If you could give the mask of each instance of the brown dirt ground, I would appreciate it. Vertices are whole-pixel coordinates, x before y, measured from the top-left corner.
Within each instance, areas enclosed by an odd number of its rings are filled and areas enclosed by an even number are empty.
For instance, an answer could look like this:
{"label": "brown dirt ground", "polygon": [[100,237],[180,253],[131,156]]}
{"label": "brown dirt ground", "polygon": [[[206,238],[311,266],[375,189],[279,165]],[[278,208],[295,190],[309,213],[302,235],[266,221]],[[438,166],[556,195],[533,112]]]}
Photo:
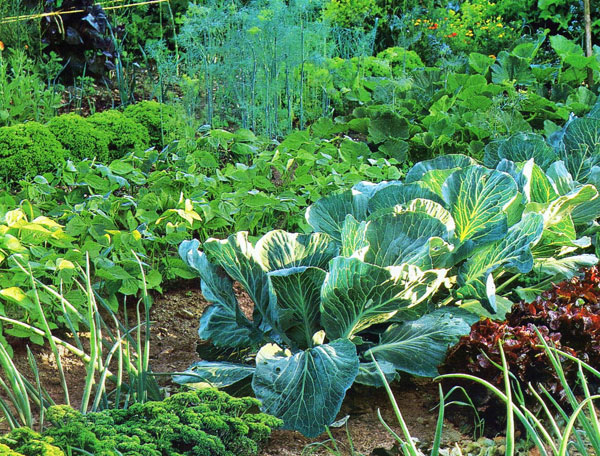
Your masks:
{"label": "brown dirt ground", "polygon": [[[196,352],[198,322],[202,312],[208,306],[195,282],[182,282],[163,295],[156,297],[151,311],[152,331],[150,362],[154,372],[161,373],[182,371],[199,358]],[[356,451],[366,455],[385,454],[372,451],[378,448],[390,449],[394,444],[394,439],[383,427],[377,416],[378,408],[387,423],[400,435],[400,430],[384,390],[364,387],[359,385],[349,391],[339,416],[349,415],[347,427]],[[416,379],[404,381],[393,387],[397,402],[411,432],[426,447],[433,437],[437,416],[437,386],[429,380]],[[265,456],[300,456],[307,445],[327,440],[327,434],[311,440],[293,431],[274,431],[271,439],[261,454]],[[29,345],[37,361],[43,385],[58,403],[64,403],[61,386],[56,371],[56,361],[47,346]],[[61,356],[73,405],[77,407],[81,400],[85,370],[78,358],[61,349]],[[29,372],[27,357],[27,344],[22,340],[13,339],[14,361],[23,374]],[[446,423],[444,437],[446,446],[465,438],[450,423]],[[333,433],[343,454],[349,454],[346,428],[333,429]],[[245,314],[252,314],[251,300],[235,287]],[[174,387],[167,377],[160,377],[162,385],[171,391]],[[303,454],[328,454],[325,450],[313,447],[314,451]],[[6,431],[6,423],[0,423],[0,430]]]}

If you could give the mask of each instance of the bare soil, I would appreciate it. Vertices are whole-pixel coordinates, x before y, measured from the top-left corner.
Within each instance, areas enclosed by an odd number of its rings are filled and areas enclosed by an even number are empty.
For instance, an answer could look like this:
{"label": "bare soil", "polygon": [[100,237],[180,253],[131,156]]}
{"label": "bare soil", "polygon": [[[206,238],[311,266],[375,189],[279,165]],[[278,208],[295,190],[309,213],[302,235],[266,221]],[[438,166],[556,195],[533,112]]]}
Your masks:
{"label": "bare soil", "polygon": [[[153,371],[159,373],[180,372],[199,359],[196,349],[198,341],[197,331],[199,318],[208,304],[203,297],[197,285],[194,281],[180,283],[173,289],[155,298],[151,311],[152,330],[150,361]],[[398,453],[382,451],[394,447],[394,438],[385,430],[378,417],[378,409],[384,419],[400,436],[401,432],[389,400],[384,390],[357,385],[349,391],[339,416],[341,418],[348,415],[347,427],[335,428],[332,432],[342,453],[349,454],[348,432],[355,450],[364,455],[385,456]],[[421,445],[426,448],[433,438],[437,416],[438,387],[430,379],[406,379],[393,386],[395,398],[413,436],[418,438]],[[325,434],[316,439],[307,439],[297,432],[277,430],[273,432],[272,437],[262,452],[262,456],[294,456],[304,454],[328,454],[325,450],[317,445],[306,447],[317,442],[325,442],[329,437]],[[57,403],[64,403],[63,392],[57,373],[55,360],[48,346],[28,345],[36,358],[42,384]],[[61,358],[69,389],[72,405],[76,407],[80,404],[84,384],[85,370],[79,359],[61,348]],[[21,372],[30,373],[27,357],[27,345],[24,340],[12,339],[15,363]],[[447,446],[466,438],[451,424],[446,422],[443,441]],[[236,291],[244,312],[250,317],[252,311],[252,303],[237,286]],[[160,377],[163,386],[170,392],[178,387],[170,383],[169,376]],[[6,431],[6,423],[0,423],[0,430]]]}

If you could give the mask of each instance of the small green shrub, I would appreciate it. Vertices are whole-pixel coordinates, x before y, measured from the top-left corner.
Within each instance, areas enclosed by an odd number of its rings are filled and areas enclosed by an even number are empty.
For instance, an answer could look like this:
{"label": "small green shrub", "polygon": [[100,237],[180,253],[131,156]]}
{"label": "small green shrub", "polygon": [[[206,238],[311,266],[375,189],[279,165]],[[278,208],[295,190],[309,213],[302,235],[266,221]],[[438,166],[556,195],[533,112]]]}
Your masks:
{"label": "small green shrub", "polygon": [[81,116],[72,113],[55,117],[48,123],[48,127],[68,152],[69,158],[75,158],[81,160],[88,158],[90,159],[95,158],[102,162],[106,162],[110,156],[109,149],[109,136],[103,131]]}
{"label": "small green shrub", "polygon": [[416,52],[407,50],[401,47],[391,47],[377,54],[377,58],[388,62],[392,68],[394,76],[398,76],[403,69],[413,69],[426,67],[419,56]]}
{"label": "small green shrub", "polygon": [[135,455],[152,456],[249,456],[258,454],[258,445],[268,438],[272,429],[280,426],[282,421],[262,413],[248,413],[260,403],[253,398],[234,398],[223,392],[210,389],[179,393],[159,402],[136,403],[126,410],[116,409],[83,415],[67,406],[52,407],[48,412],[48,419],[55,425],[44,434],[54,438],[57,445],[68,452],[72,448],[78,448],[99,456]]}
{"label": "small green shrub", "polygon": [[145,126],[126,116],[122,112],[114,110],[109,110],[91,115],[88,120],[95,126],[106,134],[109,140],[109,160],[121,158],[126,154],[132,151],[138,151],[146,149],[149,145],[149,135],[148,130]]}
{"label": "small green shrub", "polygon": [[151,101],[144,101],[127,107],[124,112],[125,116],[132,119],[146,127],[148,130],[150,141],[150,145],[158,147],[163,147],[170,141],[177,138],[177,134],[180,129],[175,110],[172,106],[159,103],[153,100]]}
{"label": "small green shrub", "polygon": [[65,456],[64,452],[53,444],[54,442],[52,438],[43,436],[26,427],[14,430],[0,439],[0,456]]}
{"label": "small green shrub", "polygon": [[5,182],[16,181],[27,176],[34,176],[49,171],[54,171],[59,165],[63,163],[66,152],[61,144],[46,126],[36,122],[27,123],[4,127],[0,127],[0,179]]}

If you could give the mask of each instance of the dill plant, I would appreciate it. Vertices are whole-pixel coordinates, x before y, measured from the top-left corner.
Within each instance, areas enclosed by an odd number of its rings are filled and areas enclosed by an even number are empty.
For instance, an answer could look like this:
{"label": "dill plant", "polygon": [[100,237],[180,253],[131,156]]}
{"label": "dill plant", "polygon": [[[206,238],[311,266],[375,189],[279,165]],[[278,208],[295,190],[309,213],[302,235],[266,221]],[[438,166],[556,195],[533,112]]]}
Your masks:
{"label": "dill plant", "polygon": [[202,4],[192,3],[183,19],[178,41],[181,51],[179,65],[180,77],[172,78],[173,67],[165,56],[164,45],[154,43],[151,48],[153,55],[165,57],[157,65],[171,74],[165,75],[165,81],[178,81],[188,113],[201,118],[203,122],[214,127],[232,124],[274,137],[280,136],[297,127],[304,128],[308,121],[331,113],[327,93],[320,84],[310,84],[309,66],[322,67],[326,59],[338,56],[348,58],[372,54],[374,31],[365,32],[363,28],[345,28],[331,23],[323,14],[323,3],[319,1],[299,0],[287,3],[280,0],[254,1],[246,4],[213,0]]}

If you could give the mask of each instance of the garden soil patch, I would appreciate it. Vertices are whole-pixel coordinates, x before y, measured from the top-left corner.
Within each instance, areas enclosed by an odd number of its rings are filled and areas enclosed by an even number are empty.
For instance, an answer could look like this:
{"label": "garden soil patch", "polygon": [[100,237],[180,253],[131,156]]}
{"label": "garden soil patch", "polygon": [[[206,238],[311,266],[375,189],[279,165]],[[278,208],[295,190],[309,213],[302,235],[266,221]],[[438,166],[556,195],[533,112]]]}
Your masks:
{"label": "garden soil patch", "polygon": [[[196,350],[198,340],[197,331],[199,318],[208,304],[204,299],[195,281],[185,281],[161,296],[156,296],[151,310],[152,332],[150,361],[154,372],[163,373],[182,371],[199,359]],[[367,455],[383,455],[394,454],[375,449],[391,449],[395,443],[393,437],[386,432],[377,415],[378,408],[383,418],[397,433],[401,432],[386,394],[384,390],[364,387],[357,385],[349,391],[339,416],[350,415],[347,424],[355,450]],[[411,432],[425,448],[432,440],[436,425],[438,392],[437,387],[431,380],[418,379],[406,379],[393,387],[396,399]],[[295,431],[274,431],[271,440],[261,454],[265,456],[300,456],[304,448],[311,443],[324,442],[329,437],[325,434],[316,439],[307,439]],[[48,346],[29,345],[37,361],[42,383],[57,403],[64,403],[63,394],[56,368],[56,362]],[[61,348],[61,357],[69,389],[72,405],[76,407],[80,404],[84,386],[85,370],[79,359]],[[14,361],[21,372],[29,374],[30,370],[27,359],[27,345],[24,340],[13,339]],[[451,425],[451,424],[446,423],[444,435],[445,446],[466,438]],[[345,427],[331,429],[341,451],[348,451],[348,440]],[[244,313],[250,317],[252,311],[252,303],[237,286],[237,293]],[[161,376],[158,381],[170,391],[174,391],[178,386],[170,383],[168,376]],[[328,454],[314,445],[314,452],[305,454]],[[5,422],[0,424],[2,432],[8,430]],[[135,310],[132,305],[130,319],[134,317]]]}

